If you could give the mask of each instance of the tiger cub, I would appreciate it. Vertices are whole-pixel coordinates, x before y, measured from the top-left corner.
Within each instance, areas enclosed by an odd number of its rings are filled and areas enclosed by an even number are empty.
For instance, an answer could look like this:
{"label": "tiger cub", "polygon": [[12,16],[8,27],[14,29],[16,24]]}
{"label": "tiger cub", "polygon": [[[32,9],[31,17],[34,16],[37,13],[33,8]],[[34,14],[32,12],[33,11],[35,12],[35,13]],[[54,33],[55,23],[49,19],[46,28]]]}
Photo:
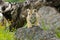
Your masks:
{"label": "tiger cub", "polygon": [[27,13],[28,13],[26,20],[27,20],[27,27],[29,28],[35,26],[39,26],[39,23],[40,17],[36,9],[27,9]]}

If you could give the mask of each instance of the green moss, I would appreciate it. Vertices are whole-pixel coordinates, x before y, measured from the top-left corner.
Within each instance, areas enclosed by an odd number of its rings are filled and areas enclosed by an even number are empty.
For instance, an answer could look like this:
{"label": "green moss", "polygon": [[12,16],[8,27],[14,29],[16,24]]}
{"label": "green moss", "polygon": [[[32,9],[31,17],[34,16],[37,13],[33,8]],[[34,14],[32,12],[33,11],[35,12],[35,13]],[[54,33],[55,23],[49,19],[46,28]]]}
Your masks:
{"label": "green moss", "polygon": [[50,25],[49,27],[49,25],[45,25],[44,20],[42,20],[42,24],[40,25],[42,25],[42,29],[45,30],[49,30]]}

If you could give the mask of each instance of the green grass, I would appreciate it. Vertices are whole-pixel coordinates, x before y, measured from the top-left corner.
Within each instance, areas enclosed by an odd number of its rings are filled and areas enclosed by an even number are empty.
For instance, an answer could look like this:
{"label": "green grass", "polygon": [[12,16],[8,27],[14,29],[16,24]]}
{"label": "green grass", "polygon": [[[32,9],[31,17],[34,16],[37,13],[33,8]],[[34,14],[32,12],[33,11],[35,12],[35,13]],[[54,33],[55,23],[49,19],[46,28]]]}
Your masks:
{"label": "green grass", "polygon": [[9,30],[5,30],[5,27],[4,26],[0,26],[0,40],[15,40],[14,32],[9,32]]}
{"label": "green grass", "polygon": [[59,38],[60,38],[60,28],[59,30],[60,27],[55,29],[56,37]]}
{"label": "green grass", "polygon": [[4,1],[11,2],[24,2],[26,0],[6,0]]}

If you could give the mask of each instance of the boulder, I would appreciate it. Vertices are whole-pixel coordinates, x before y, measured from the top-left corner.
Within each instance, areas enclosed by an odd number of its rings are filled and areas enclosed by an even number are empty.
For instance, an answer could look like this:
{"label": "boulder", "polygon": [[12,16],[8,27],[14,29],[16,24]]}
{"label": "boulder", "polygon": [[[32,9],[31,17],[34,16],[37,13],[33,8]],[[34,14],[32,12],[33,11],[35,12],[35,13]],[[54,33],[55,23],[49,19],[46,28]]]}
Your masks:
{"label": "boulder", "polygon": [[40,8],[38,12],[38,13],[40,16],[40,27],[44,26],[43,25],[48,28],[49,26],[49,29],[57,29],[55,28],[60,27],[60,14],[55,8],[48,6],[44,6]]}
{"label": "boulder", "polygon": [[26,28],[20,28],[16,31],[15,35],[17,39],[18,40],[58,40],[58,37],[57,39],[54,32],[49,30],[47,31],[44,30],[37,26],[36,27]]}

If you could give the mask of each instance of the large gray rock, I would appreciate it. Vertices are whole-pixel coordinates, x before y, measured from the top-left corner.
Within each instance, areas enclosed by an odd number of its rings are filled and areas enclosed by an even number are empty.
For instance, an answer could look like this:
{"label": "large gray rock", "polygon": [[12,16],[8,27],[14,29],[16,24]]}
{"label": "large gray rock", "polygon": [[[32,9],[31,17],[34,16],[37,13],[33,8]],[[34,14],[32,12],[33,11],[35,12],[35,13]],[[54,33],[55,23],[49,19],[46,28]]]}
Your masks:
{"label": "large gray rock", "polygon": [[49,27],[49,29],[55,29],[56,27],[60,27],[60,13],[58,13],[56,9],[48,6],[44,6],[40,8],[38,12],[38,13],[40,16],[40,24],[41,28],[43,25],[47,27]]}
{"label": "large gray rock", "polygon": [[56,37],[54,32],[52,31],[45,31],[43,30],[39,27],[33,27],[31,28],[20,28],[17,30],[15,35],[16,35],[17,40],[58,40]]}

